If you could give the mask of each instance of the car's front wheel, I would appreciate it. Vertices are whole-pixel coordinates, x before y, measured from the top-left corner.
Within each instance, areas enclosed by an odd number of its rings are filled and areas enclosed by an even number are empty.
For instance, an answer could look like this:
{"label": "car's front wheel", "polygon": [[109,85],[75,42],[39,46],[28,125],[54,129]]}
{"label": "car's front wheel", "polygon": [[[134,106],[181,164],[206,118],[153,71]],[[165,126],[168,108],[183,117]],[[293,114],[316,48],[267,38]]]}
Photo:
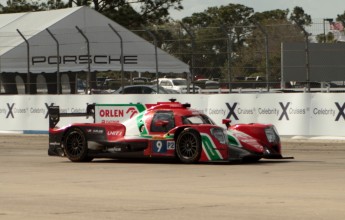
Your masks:
{"label": "car's front wheel", "polygon": [[201,148],[201,141],[200,134],[195,130],[191,129],[187,129],[183,131],[182,131],[178,137],[176,143],[176,152],[177,156],[181,162],[186,163],[194,163],[199,161],[201,154],[202,149]]}
{"label": "car's front wheel", "polygon": [[64,139],[64,145],[65,153],[69,160],[73,161],[74,162],[88,162],[92,160],[92,158],[88,157],[88,150],[87,141],[85,135],[81,129],[79,128],[72,128],[68,130]]}

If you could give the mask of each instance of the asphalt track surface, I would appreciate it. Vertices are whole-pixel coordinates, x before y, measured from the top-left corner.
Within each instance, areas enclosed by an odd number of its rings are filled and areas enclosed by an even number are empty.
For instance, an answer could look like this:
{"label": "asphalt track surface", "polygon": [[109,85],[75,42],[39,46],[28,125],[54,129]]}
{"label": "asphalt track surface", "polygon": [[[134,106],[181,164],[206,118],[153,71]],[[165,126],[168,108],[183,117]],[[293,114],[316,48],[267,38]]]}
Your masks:
{"label": "asphalt track surface", "polygon": [[287,156],[294,156],[295,160],[263,160],[253,164],[225,163],[185,165],[173,162],[153,161],[136,161],[96,160],[90,163],[73,163],[64,158],[52,157],[47,156],[48,135],[18,135],[0,134],[0,219],[33,219],[37,220],[44,219],[129,219],[134,220],[199,219],[276,219],[345,219],[345,141],[337,140],[283,140],[284,149],[283,153]]}

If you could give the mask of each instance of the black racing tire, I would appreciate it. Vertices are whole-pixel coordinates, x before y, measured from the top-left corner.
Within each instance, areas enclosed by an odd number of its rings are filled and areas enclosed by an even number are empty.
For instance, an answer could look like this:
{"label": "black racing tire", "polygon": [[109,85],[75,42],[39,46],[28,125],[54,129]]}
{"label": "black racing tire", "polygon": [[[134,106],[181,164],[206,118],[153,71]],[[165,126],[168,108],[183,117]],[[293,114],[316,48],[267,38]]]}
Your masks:
{"label": "black racing tire", "polygon": [[67,158],[73,162],[89,162],[94,158],[88,157],[88,150],[87,141],[84,133],[80,128],[72,127],[67,132],[64,139],[64,150],[67,157]]}
{"label": "black racing tire", "polygon": [[178,137],[176,143],[176,154],[179,160],[183,163],[189,164],[198,162],[201,156],[202,148],[201,143],[201,139],[200,134],[195,130],[191,129],[187,129],[183,131],[182,131]]}

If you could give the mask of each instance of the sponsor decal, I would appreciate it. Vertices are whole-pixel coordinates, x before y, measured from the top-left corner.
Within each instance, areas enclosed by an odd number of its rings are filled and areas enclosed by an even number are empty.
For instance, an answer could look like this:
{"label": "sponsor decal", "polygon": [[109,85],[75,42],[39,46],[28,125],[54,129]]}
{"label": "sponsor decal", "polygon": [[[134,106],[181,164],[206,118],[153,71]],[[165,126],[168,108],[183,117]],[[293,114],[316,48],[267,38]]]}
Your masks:
{"label": "sponsor decal", "polygon": [[103,134],[104,132],[104,130],[103,129],[95,128],[89,128],[85,130],[87,131],[86,132],[90,134]]}
{"label": "sponsor decal", "polygon": [[107,131],[107,135],[110,136],[121,136],[122,135],[122,131]]}
{"label": "sponsor decal", "polygon": [[212,115],[225,115],[226,111],[223,109],[216,109],[210,108],[209,111],[209,113],[207,114]]}
{"label": "sponsor decal", "polygon": [[198,112],[200,112],[204,114],[211,114],[209,113],[208,112],[208,108],[198,109],[200,108],[196,108],[194,109]]}
{"label": "sponsor decal", "polygon": [[225,103],[229,111],[228,115],[226,117],[228,120],[231,116],[232,117],[236,120],[240,120],[239,119],[238,115],[254,115],[256,113],[256,109],[255,107],[251,108],[241,108],[239,103],[236,102],[232,105],[228,103]]}
{"label": "sponsor decal", "polygon": [[43,108],[32,108],[31,106],[30,111],[30,113],[35,114],[45,114],[45,109]]}
{"label": "sponsor decal", "polygon": [[[309,113],[309,108],[298,108],[292,107],[291,108],[292,104],[291,102],[287,102],[285,105],[283,102],[279,102],[279,104],[281,108],[282,111],[278,119],[279,120],[284,120],[282,119],[290,120],[289,115],[306,115],[308,111]],[[278,113],[279,115],[279,112]]]}
{"label": "sponsor decal", "polygon": [[345,121],[345,104],[344,102],[342,106],[339,106],[341,105],[337,102],[335,102],[335,104],[338,110],[339,111],[337,116],[335,120],[335,121],[339,121],[340,117],[342,117]]}
{"label": "sponsor decal", "polygon": [[314,115],[321,116],[330,116],[335,117],[334,121],[340,121],[338,120],[344,119],[345,121],[345,101],[342,105],[338,102],[334,102],[336,109],[334,109],[330,107],[329,108],[325,107],[320,107],[322,108],[315,107],[312,112]]}
{"label": "sponsor decal", "polygon": [[[108,64],[121,63],[121,58],[119,57],[113,57],[109,55],[67,55],[63,56],[34,56],[31,58],[31,62],[33,66],[42,64],[55,65],[59,63],[60,64],[86,64],[90,63],[99,64]],[[127,56],[123,56],[123,60],[124,64],[138,64],[138,56],[136,55],[125,55]]]}
{"label": "sponsor decal", "polygon": [[[49,116],[49,108],[50,106],[54,106],[54,103],[52,103],[49,105],[48,103],[44,103],[46,107],[46,113],[45,118],[48,118]],[[60,113],[68,113],[70,109],[68,108],[62,108],[60,107],[59,109]],[[76,112],[74,108],[72,108],[75,112]],[[86,112],[84,111],[86,110],[82,111],[80,112]],[[80,113],[79,110],[78,113]]]}
{"label": "sponsor decal", "polygon": [[99,113],[99,116],[102,117],[123,117],[124,115],[124,110],[114,109],[101,109]]}
{"label": "sponsor decal", "polygon": [[127,112],[125,113],[130,115],[130,119],[131,118],[139,112],[133,107],[131,107],[126,111]]}
{"label": "sponsor decal", "polygon": [[279,110],[275,108],[259,108],[258,111],[259,114],[262,115],[274,115],[278,116],[279,114]]}
{"label": "sponsor decal", "polygon": [[232,106],[228,103],[225,103],[229,111],[228,115],[225,117],[228,119],[232,116],[233,116],[235,120],[239,120],[239,119],[236,114],[235,111],[235,109],[238,103],[236,101]]}
{"label": "sponsor decal", "polygon": [[129,116],[129,118],[131,118],[139,112],[133,107],[131,107],[126,110],[124,109],[100,109],[99,114],[100,117],[125,117],[125,115]]}
{"label": "sponsor decal", "polygon": [[288,115],[287,110],[290,104],[290,102],[289,102],[285,105],[281,102],[279,102],[280,107],[281,105],[282,112],[278,120],[282,120],[285,115],[287,121],[288,119],[289,121],[289,119]]}
{"label": "sponsor decal", "polygon": [[324,108],[314,108],[313,110],[313,114],[316,115],[328,115],[335,116],[335,112],[337,112],[333,109],[329,108],[330,109]]}
{"label": "sponsor decal", "polygon": [[[6,103],[7,107],[7,111],[5,108],[0,109],[0,114],[5,114],[6,116],[6,118],[15,118],[15,114],[40,114],[44,115],[44,118],[48,118],[49,116],[49,108],[50,106],[54,106],[54,103],[49,103],[51,104],[45,103],[44,102],[45,107],[32,107],[18,108],[16,107],[16,103]],[[85,109],[83,108],[71,108],[71,112],[74,113],[81,113],[85,112]],[[60,108],[60,113],[65,113],[69,112],[70,109],[68,108]]]}
{"label": "sponsor decal", "polygon": [[11,117],[14,118],[13,109],[13,108],[15,104],[13,103],[10,105],[8,102],[7,104],[8,110],[8,114],[6,116],[7,119],[9,116],[13,116]]}
{"label": "sponsor decal", "polygon": [[28,107],[24,108],[17,108],[15,107],[15,103],[6,103],[7,105],[8,111],[6,115],[6,118],[14,118],[14,114],[16,113],[17,114],[25,114],[29,112],[29,108]]}
{"label": "sponsor decal", "polygon": [[279,121],[286,119],[286,120],[290,120],[289,114],[290,115],[306,115],[309,110],[309,108],[293,108],[291,102],[283,103],[284,102],[279,102],[280,109],[275,107],[259,108],[251,107],[253,108],[241,108],[239,103],[236,102],[232,104],[230,103],[225,103],[229,111],[229,112],[226,117],[228,119],[232,117],[235,120],[239,120],[239,116],[244,115],[253,115],[257,114],[262,115],[270,115],[277,116]]}
{"label": "sponsor decal", "polygon": [[120,122],[125,120],[133,118],[137,113],[138,115],[138,111],[136,107],[127,107],[117,106],[113,106],[109,107],[107,106],[99,109],[97,114],[96,115],[98,118],[103,123]]}
{"label": "sponsor decal", "polygon": [[173,141],[167,141],[167,150],[175,150],[175,142]]}
{"label": "sponsor decal", "polygon": [[101,123],[117,123],[121,121],[118,120],[101,120]]}
{"label": "sponsor decal", "polygon": [[263,150],[263,146],[260,145],[257,140],[250,136],[245,133],[235,130],[234,130],[226,132],[228,133],[228,137],[233,136],[236,138],[236,142],[239,141],[238,146],[242,148],[243,147],[241,143],[241,142],[244,143],[250,144],[251,146],[256,148],[257,149],[261,151]]}
{"label": "sponsor decal", "polygon": [[49,116],[49,108],[50,106],[54,106],[54,103],[51,103],[49,106],[48,103],[44,103],[46,107],[47,112],[45,116],[45,118],[48,118]]}

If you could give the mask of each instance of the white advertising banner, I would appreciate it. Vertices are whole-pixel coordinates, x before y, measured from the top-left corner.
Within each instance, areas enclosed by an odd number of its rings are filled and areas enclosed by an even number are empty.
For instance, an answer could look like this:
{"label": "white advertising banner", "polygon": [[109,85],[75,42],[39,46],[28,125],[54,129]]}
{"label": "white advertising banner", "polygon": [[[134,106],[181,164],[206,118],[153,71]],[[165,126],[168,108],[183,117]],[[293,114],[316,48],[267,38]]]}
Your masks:
{"label": "white advertising banner", "polygon": [[263,94],[258,96],[256,104],[257,108],[257,121],[261,123],[270,123],[275,125],[280,133],[286,135],[309,135],[309,126],[310,122],[309,118],[310,110],[309,103],[310,105],[310,94],[306,93],[295,94],[297,93],[289,94]]}
{"label": "white advertising banner", "polygon": [[250,94],[220,94],[216,95],[209,99],[209,102],[207,110],[205,113],[209,115],[217,124],[221,124],[222,120],[227,118],[232,120],[232,124],[243,123],[251,123],[257,121],[256,117],[255,104],[257,99],[256,95]]}
{"label": "white advertising banner", "polygon": [[207,112],[219,125],[222,119],[229,118],[232,120],[232,124],[245,123],[261,123],[274,124],[280,133],[286,135],[309,135],[309,111],[310,95],[305,93],[301,94],[270,94],[267,93],[263,94],[235,94],[227,95],[229,94],[218,95],[209,100],[209,107]]}
{"label": "white advertising banner", "polygon": [[[318,93],[270,94],[267,93],[263,94],[173,94],[129,95],[9,95],[0,96],[0,131],[23,131],[26,133],[48,133],[48,107],[53,105],[60,106],[60,111],[66,113],[85,112],[87,104],[96,103],[96,121],[105,123],[110,122],[117,121],[121,122],[133,116],[138,112],[158,102],[165,102],[172,98],[182,103],[190,103],[192,108],[196,109],[210,116],[217,124],[221,125],[222,119],[228,118],[232,120],[232,124],[247,123],[261,123],[274,124],[281,135],[341,136],[345,136],[345,95],[336,93]],[[93,122],[92,118],[87,119],[84,117],[73,117],[71,118],[61,118],[58,126],[64,126],[74,122]]]}
{"label": "white advertising banner", "polygon": [[321,94],[313,94],[311,97],[311,103],[310,107],[311,111],[310,118],[310,133],[314,135],[322,135],[341,136],[345,136],[345,98],[344,94],[336,94],[323,93]]}

